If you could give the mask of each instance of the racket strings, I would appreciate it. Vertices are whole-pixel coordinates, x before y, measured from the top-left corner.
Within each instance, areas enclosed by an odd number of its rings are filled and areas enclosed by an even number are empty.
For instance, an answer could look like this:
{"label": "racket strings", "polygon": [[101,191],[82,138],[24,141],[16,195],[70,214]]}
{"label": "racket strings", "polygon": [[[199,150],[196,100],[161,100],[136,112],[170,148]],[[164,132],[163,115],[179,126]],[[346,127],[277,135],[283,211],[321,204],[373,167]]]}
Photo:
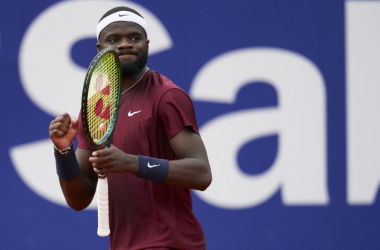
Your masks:
{"label": "racket strings", "polygon": [[87,108],[89,132],[95,143],[99,145],[104,142],[104,139],[108,137],[109,130],[111,132],[110,126],[117,110],[119,89],[118,85],[119,77],[119,73],[116,66],[117,65],[115,56],[111,54],[105,54],[95,66],[90,82],[89,87]]}

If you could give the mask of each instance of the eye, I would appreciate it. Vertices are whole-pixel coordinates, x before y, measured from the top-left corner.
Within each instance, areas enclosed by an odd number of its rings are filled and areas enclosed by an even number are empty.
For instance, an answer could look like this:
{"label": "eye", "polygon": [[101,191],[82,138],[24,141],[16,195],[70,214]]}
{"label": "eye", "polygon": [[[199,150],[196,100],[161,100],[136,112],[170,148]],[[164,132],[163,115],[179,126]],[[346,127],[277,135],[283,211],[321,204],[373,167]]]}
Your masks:
{"label": "eye", "polygon": [[108,44],[109,43],[116,43],[117,42],[117,38],[111,38],[113,37],[107,39]]}
{"label": "eye", "polygon": [[138,32],[133,32],[129,35],[129,39],[132,41],[138,41],[142,40],[142,35]]}

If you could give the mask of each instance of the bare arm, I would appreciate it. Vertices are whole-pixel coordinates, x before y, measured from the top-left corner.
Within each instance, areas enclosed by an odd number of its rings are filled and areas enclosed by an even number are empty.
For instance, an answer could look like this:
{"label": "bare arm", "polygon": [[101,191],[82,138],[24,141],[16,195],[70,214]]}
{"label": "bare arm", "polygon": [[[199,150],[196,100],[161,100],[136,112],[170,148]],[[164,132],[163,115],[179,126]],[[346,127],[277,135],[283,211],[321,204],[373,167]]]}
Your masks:
{"label": "bare arm", "polygon": [[[80,170],[79,176],[72,180],[65,180],[59,177],[61,188],[66,200],[67,204],[72,208],[79,211],[87,207],[91,202],[95,193],[97,182],[97,176],[94,172],[91,165],[88,160],[92,153],[88,150],[78,149],[76,152],[70,152],[70,154],[76,154],[76,157]],[[77,136],[77,130],[78,122],[70,117],[68,114],[62,114],[52,121],[49,128],[49,135],[55,146],[59,149],[67,148]],[[69,155],[58,156],[61,157],[68,157]]]}
{"label": "bare arm", "polygon": [[[165,184],[171,185],[183,188],[191,189],[204,190],[210,185],[212,178],[211,170],[209,164],[206,151],[201,137],[190,128],[185,128],[170,139],[169,144],[179,160],[169,161],[169,172]],[[138,157],[134,155],[130,155],[125,153],[113,146],[111,148],[101,150],[94,152],[90,160],[96,173],[99,174],[113,173],[128,172],[132,174],[137,174],[139,166]]]}
{"label": "bare arm", "polygon": [[188,188],[200,190],[205,190],[211,184],[212,176],[205,147],[200,136],[194,132],[189,128],[185,128],[170,139],[169,144],[179,160],[169,162],[169,172],[168,177],[165,183],[166,184],[172,185],[184,188]]}
{"label": "bare arm", "polygon": [[59,178],[61,188],[67,203],[73,209],[78,211],[83,209],[87,207],[91,202],[94,196],[96,189],[98,177],[93,170],[88,160],[91,155],[91,151],[83,149],[78,148],[75,153],[79,165],[81,170],[80,175],[76,179],[72,180],[66,180]]}

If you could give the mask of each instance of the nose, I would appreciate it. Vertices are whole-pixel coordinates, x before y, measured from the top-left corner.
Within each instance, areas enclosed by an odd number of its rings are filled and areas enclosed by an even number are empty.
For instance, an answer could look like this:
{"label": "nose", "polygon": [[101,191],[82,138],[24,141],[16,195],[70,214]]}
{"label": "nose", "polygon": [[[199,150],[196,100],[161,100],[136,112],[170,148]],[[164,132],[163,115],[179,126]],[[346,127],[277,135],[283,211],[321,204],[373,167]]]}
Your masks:
{"label": "nose", "polygon": [[128,41],[128,39],[124,38],[124,40],[123,38],[117,46],[117,49],[120,50],[133,48],[133,44]]}

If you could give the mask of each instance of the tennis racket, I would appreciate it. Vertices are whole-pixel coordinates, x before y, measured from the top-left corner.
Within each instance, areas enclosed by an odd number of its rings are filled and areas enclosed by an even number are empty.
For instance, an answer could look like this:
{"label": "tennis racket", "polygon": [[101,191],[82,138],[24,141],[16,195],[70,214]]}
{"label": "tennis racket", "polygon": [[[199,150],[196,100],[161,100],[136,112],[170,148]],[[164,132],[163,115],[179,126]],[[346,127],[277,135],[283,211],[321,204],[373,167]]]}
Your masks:
{"label": "tennis racket", "polygon": [[[111,144],[113,131],[116,122],[120,97],[120,83],[121,79],[119,59],[115,51],[110,49],[104,49],[98,53],[89,66],[84,83],[82,97],[82,117],[83,127],[87,138],[93,150],[104,143],[106,148],[109,148]],[[108,184],[107,175],[99,175],[98,184],[98,228],[97,232],[100,237],[108,236],[110,232],[109,225]]]}

